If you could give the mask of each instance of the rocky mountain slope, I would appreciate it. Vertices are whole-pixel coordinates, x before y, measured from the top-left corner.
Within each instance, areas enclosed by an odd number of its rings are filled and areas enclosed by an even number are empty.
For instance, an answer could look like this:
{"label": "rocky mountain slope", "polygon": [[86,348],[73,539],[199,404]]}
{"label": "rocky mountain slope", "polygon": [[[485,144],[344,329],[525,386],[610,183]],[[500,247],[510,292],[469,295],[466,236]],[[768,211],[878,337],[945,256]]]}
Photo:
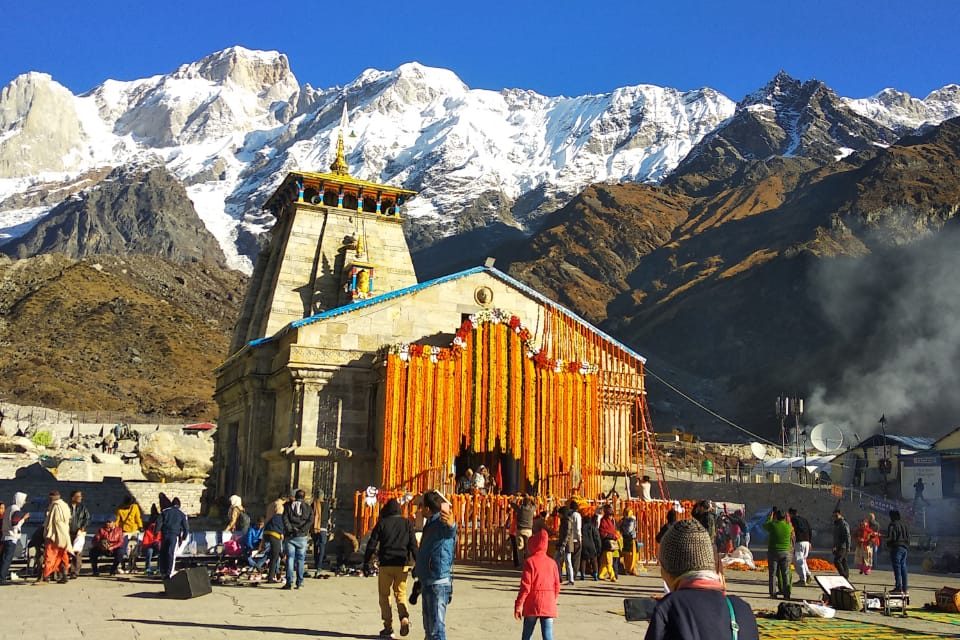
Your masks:
{"label": "rocky mountain slope", "polygon": [[[801,392],[818,400],[810,409],[840,422],[851,423],[871,409],[895,415],[901,430],[921,427],[930,416],[944,416],[944,403],[912,389],[912,385],[943,388],[944,375],[917,382],[919,374],[901,377],[899,371],[916,369],[927,344],[940,344],[940,352],[958,355],[960,344],[944,318],[956,318],[954,310],[938,306],[942,297],[953,298],[942,269],[953,263],[944,248],[954,242],[960,203],[960,118],[886,148],[869,149],[813,169],[795,158],[760,160],[738,185],[694,196],[677,186],[661,187],[642,185],[592,187],[554,215],[527,247],[513,248],[511,272],[570,304],[653,358],[652,367],[664,366],[720,409],[770,433],[769,399],[784,391]],[[907,363],[882,379],[887,390],[874,392],[875,404],[868,408],[846,396],[870,397],[854,380],[874,374],[887,358]],[[676,404],[661,405],[660,419],[703,422],[704,414],[677,413]],[[903,327],[898,318],[913,318],[913,326]],[[918,402],[894,400],[900,394]],[[930,285],[938,288],[917,299]],[[660,388],[655,397],[670,397]]]}
{"label": "rocky mountain slope", "polygon": [[115,169],[93,187],[82,190],[57,205],[24,235],[0,245],[0,252],[13,257],[28,257],[44,253],[59,253],[75,258],[104,254],[111,255],[147,254],[162,257],[175,262],[199,261],[222,266],[226,260],[216,240],[203,224],[184,188],[163,166],[147,167],[122,167]]}
{"label": "rocky mountain slope", "polygon": [[97,256],[75,260],[56,253],[18,260],[0,257],[0,397],[11,402],[46,406],[69,410],[123,410],[146,414],[180,415],[187,419],[208,419],[216,415],[211,371],[223,361],[245,288],[245,277],[238,272],[203,263],[175,263],[154,256]]}

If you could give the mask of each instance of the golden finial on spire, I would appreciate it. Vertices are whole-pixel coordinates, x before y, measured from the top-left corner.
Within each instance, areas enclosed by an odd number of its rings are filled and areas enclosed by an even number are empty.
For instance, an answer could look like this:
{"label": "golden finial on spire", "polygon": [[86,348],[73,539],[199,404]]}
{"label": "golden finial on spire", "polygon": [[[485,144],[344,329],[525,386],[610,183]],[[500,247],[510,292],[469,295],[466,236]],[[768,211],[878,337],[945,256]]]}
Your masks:
{"label": "golden finial on spire", "polygon": [[330,166],[331,171],[335,174],[344,176],[349,175],[348,170],[349,168],[346,162],[345,158],[343,134],[348,125],[347,105],[345,100],[343,109],[338,137],[335,160]]}

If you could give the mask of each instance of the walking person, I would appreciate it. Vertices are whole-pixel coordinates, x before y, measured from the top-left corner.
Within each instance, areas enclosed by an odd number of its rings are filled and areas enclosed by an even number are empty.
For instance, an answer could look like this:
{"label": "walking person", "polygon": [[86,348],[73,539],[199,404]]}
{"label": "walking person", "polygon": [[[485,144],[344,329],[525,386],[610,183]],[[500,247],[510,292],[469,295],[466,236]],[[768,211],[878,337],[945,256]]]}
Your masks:
{"label": "walking person", "polygon": [[857,526],[854,537],[856,543],[855,562],[859,568],[860,574],[868,575],[872,572],[873,558],[873,549],[875,545],[879,544],[879,535],[871,526],[869,517],[865,517],[861,523]]}
{"label": "walking person", "polygon": [[0,585],[6,585],[10,582],[12,577],[10,569],[22,531],[22,527],[29,518],[29,513],[23,510],[28,495],[23,492],[16,492],[12,504],[6,509],[2,521],[2,547],[0,547]]}
{"label": "walking person", "polygon": [[631,508],[628,506],[624,508],[622,518],[620,522],[619,529],[622,539],[622,558],[624,574],[636,576],[640,574],[637,569],[637,554],[636,541],[638,529],[638,522]]}
{"label": "walking person", "polygon": [[519,592],[514,605],[514,617],[523,621],[522,640],[531,640],[536,625],[539,620],[543,640],[553,640],[553,621],[558,615],[558,602],[560,590],[560,578],[555,565],[549,558],[546,553],[549,542],[548,534],[545,530],[541,530],[531,538],[528,555],[524,563]]}
{"label": "walking person", "polygon": [[723,579],[720,574],[714,540],[696,519],[680,520],[667,528],[661,539],[659,554],[661,574],[670,592],[658,602],[652,616],[644,640],[726,640],[733,638],[740,640],[758,640],[759,635],[755,617],[750,605],[738,597],[727,593]]}
{"label": "walking person", "polygon": [[371,533],[364,556],[364,573],[368,576],[371,572],[370,561],[376,551],[379,563],[378,584],[379,602],[383,627],[379,636],[386,638],[393,638],[393,618],[389,593],[393,592],[400,624],[400,636],[409,635],[410,625],[406,594],[406,585],[410,567],[417,562],[417,544],[412,521],[402,516],[400,503],[394,497],[385,504],[378,520]]}
{"label": "walking person", "polygon": [[82,561],[82,555],[86,537],[86,530],[89,525],[91,517],[90,512],[83,503],[83,493],[79,490],[74,490],[70,497],[70,536],[72,541],[71,548],[72,554],[71,556],[69,578],[75,578],[79,577]]}
{"label": "walking person", "polygon": [[311,529],[311,534],[313,545],[313,550],[314,578],[320,578],[322,569],[324,562],[326,549],[328,538],[328,530],[324,516],[324,512],[325,500],[318,494],[316,494],[313,503],[313,515]]}
{"label": "walking person", "polygon": [[533,533],[534,523],[536,516],[536,506],[532,497],[528,495],[523,497],[519,505],[515,505],[514,510],[517,519],[518,549],[525,554],[526,545]]}
{"label": "walking person", "polygon": [[59,583],[66,583],[70,563],[69,552],[73,541],[70,535],[70,508],[62,499],[59,491],[53,490],[49,495],[50,502],[46,514],[43,530],[45,544],[44,549],[44,567],[42,577],[38,579],[37,584],[47,584],[52,575],[57,574]]}
{"label": "walking person", "polygon": [[572,524],[571,528],[573,541],[573,550],[571,555],[572,563],[575,573],[579,572],[580,579],[583,579],[581,564],[582,534],[582,529],[583,519],[579,511],[579,506],[575,500],[570,500],[568,506],[571,512]]}
{"label": "walking person", "polygon": [[581,535],[581,563],[580,570],[582,579],[587,575],[591,576],[594,581],[599,581],[599,571],[598,560],[602,547],[599,531],[596,520],[589,512],[586,517],[582,518]]}
{"label": "walking person", "polygon": [[281,571],[280,562],[284,530],[284,523],[283,516],[286,504],[281,496],[268,505],[263,537],[264,543],[269,546],[265,549],[265,553],[269,552],[269,560],[268,583],[278,583]]}
{"label": "walking person", "polygon": [[803,586],[813,583],[812,573],[809,568],[807,562],[811,550],[812,540],[812,527],[806,518],[798,514],[797,510],[791,507],[788,511],[794,531],[794,563],[799,574],[797,586]]}
{"label": "walking person", "polygon": [[457,528],[452,516],[449,502],[438,491],[429,491],[423,495],[423,507],[426,517],[415,569],[415,575],[422,588],[423,623],[426,640],[446,640],[445,627],[445,619],[446,609],[452,597],[452,572],[457,532]]}
{"label": "walking person", "polygon": [[872,548],[872,560],[871,569],[875,569],[877,562],[878,552],[880,545],[881,526],[874,513],[869,513],[869,524],[872,530],[876,534]]}
{"label": "walking person", "polygon": [[[791,540],[793,535],[793,530],[790,523],[786,521],[783,511],[775,508],[771,512],[763,526],[768,535],[768,589],[770,598],[775,598],[780,595],[789,600],[791,596],[790,561]],[[776,579],[776,592],[773,588]]]}
{"label": "walking person", "polygon": [[173,576],[174,571],[177,548],[189,536],[189,528],[186,515],[182,512],[179,498],[175,497],[169,506],[160,513],[159,526],[161,538],[161,544],[159,562],[160,576],[165,579]]}
{"label": "walking person", "polygon": [[599,576],[601,580],[606,579],[612,582],[617,582],[617,574],[614,565],[614,557],[619,551],[619,542],[616,522],[613,515],[613,506],[605,503],[602,510],[602,516],[599,523],[599,533],[601,540],[601,565]]}
{"label": "walking person", "polygon": [[849,526],[840,510],[836,509],[833,513],[834,518],[833,527],[833,549],[834,563],[837,568],[839,575],[849,579],[849,570],[847,558],[851,544],[851,534]]}
{"label": "walking person", "polygon": [[887,544],[890,554],[895,583],[893,593],[901,593],[908,596],[907,558],[910,536],[908,528],[901,518],[901,513],[897,510],[889,511],[890,523],[887,530]]}
{"label": "walking person", "polygon": [[573,532],[573,519],[569,507],[563,506],[559,511],[560,523],[558,529],[558,539],[555,560],[559,568],[561,577],[565,568],[566,569],[567,577],[566,585],[574,585],[574,568],[572,562]]}
{"label": "walking person", "polygon": [[284,547],[287,558],[285,591],[293,588],[300,589],[303,584],[309,532],[313,521],[313,512],[311,506],[305,502],[305,492],[297,489],[293,502],[286,506],[283,513],[284,527]]}

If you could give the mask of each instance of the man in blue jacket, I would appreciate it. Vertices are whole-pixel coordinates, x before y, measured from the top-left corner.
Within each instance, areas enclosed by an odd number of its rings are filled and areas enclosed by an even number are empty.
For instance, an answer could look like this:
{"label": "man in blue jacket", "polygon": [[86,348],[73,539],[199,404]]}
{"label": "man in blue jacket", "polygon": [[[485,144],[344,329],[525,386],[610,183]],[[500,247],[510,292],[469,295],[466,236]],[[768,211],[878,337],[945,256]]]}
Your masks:
{"label": "man in blue jacket", "polygon": [[173,577],[176,552],[178,545],[189,536],[188,522],[187,517],[180,508],[181,504],[179,498],[174,498],[170,506],[164,509],[161,514],[158,527],[162,537],[159,561],[160,569],[160,576],[164,578]]}
{"label": "man in blue jacket", "polygon": [[446,609],[452,597],[452,571],[457,531],[449,503],[440,492],[433,490],[423,494],[423,506],[426,517],[414,572],[422,588],[423,624],[427,640],[446,640],[445,629],[445,617]]}

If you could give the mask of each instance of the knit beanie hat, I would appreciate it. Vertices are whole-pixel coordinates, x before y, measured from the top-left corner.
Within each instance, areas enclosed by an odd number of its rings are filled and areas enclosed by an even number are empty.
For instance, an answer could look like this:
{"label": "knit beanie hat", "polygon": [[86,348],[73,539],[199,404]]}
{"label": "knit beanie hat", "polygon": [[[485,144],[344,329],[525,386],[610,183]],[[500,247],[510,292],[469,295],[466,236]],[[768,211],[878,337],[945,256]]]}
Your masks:
{"label": "knit beanie hat", "polygon": [[667,573],[673,576],[679,576],[690,571],[703,570],[714,571],[716,567],[712,540],[709,533],[700,523],[693,519],[679,520],[670,526],[661,540],[659,555],[660,564]]}

